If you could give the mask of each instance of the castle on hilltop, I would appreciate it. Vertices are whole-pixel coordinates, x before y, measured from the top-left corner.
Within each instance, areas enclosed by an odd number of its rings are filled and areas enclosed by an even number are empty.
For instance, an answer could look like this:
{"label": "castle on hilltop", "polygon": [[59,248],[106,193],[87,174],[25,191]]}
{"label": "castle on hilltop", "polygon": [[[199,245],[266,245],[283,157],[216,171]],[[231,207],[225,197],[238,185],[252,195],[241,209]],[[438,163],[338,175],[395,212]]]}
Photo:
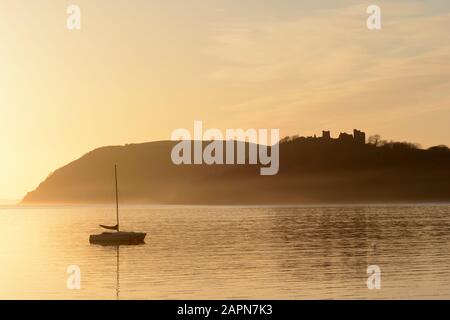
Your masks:
{"label": "castle on hilltop", "polygon": [[322,131],[322,137],[317,137],[316,135],[312,136],[304,137],[305,136],[300,137],[296,136],[290,138],[288,137],[284,138],[281,142],[285,141],[289,141],[298,140],[308,142],[323,142],[334,141],[349,144],[347,143],[362,145],[366,145],[366,136],[365,132],[355,129],[353,131],[353,135],[344,132],[339,134],[338,138],[332,138],[330,131]]}
{"label": "castle on hilltop", "polygon": [[[339,137],[336,139],[343,142],[352,142],[356,144],[365,144],[366,142],[366,133],[359,130],[355,129],[353,131],[353,136],[352,134],[344,133],[340,132]],[[322,138],[322,140],[332,140],[330,133],[330,131],[323,131]]]}

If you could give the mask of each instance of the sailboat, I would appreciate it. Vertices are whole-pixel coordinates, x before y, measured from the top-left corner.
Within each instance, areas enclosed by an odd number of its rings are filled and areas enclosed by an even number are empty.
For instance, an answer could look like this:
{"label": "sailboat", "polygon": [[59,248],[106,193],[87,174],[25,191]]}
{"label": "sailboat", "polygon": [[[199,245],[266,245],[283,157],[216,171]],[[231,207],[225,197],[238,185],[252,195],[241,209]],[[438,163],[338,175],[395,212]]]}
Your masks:
{"label": "sailboat", "polygon": [[120,231],[119,214],[119,207],[117,173],[117,165],[115,165],[115,177],[116,199],[116,226],[111,226],[101,225],[99,226],[107,230],[112,230],[116,232],[104,232],[100,234],[90,235],[89,239],[90,243],[94,244],[109,245],[132,245],[143,244],[147,233]]}

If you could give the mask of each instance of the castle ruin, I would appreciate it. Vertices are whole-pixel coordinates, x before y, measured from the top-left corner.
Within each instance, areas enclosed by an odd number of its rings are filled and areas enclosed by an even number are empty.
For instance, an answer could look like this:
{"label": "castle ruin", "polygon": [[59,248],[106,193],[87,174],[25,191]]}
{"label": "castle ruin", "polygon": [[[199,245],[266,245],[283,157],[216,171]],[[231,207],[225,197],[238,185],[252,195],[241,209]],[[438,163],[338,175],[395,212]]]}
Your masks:
{"label": "castle ruin", "polygon": [[335,141],[341,143],[351,144],[366,145],[366,136],[365,132],[355,129],[354,129],[352,134],[341,132],[337,138],[331,138],[331,131],[322,131],[322,137],[317,137],[316,135],[312,136],[304,137],[300,137],[296,136],[291,138],[287,137],[287,141],[291,140],[295,140],[299,139],[303,141],[314,142],[328,142]]}

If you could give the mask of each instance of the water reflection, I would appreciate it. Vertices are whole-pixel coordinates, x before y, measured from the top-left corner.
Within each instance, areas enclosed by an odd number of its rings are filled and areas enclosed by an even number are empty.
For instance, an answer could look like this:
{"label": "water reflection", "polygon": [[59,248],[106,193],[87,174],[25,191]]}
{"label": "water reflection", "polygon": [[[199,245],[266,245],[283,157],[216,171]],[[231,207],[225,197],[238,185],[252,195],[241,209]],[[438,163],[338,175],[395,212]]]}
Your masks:
{"label": "water reflection", "polygon": [[[123,210],[126,230],[141,230],[149,234],[146,245],[105,247],[89,244],[88,236],[96,231],[96,223],[109,220],[112,207],[0,209],[0,232],[5,238],[0,244],[0,281],[3,289],[0,293],[0,298],[47,299],[228,299],[239,298],[243,299],[362,298],[450,298],[450,206],[436,206],[364,206],[269,208],[204,207],[198,208],[170,207],[130,207]],[[69,290],[65,287],[67,265],[80,265],[82,276],[82,290]],[[367,265],[379,265],[382,271],[382,290],[369,291],[366,286]]]}
{"label": "water reflection", "polygon": [[116,247],[116,254],[117,258],[116,265],[116,299],[119,300],[120,294],[120,247],[118,244]]}

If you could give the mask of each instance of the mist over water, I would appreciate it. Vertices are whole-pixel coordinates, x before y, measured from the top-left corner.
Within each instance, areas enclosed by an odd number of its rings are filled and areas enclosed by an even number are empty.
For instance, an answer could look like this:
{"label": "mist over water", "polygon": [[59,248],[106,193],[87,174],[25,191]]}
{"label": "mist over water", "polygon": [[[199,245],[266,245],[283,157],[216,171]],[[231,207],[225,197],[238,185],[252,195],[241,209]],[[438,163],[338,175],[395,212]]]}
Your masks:
{"label": "mist over water", "polygon": [[[234,207],[126,207],[121,210],[121,226],[122,230],[147,232],[146,244],[138,246],[106,247],[88,244],[89,235],[102,232],[97,224],[113,224],[115,216],[113,207],[60,207],[0,208],[0,298],[47,299],[310,299],[360,298],[364,299],[411,298],[450,298],[450,205],[421,205],[387,206]],[[368,290],[366,269],[370,265],[378,265],[382,270],[381,290]],[[68,290],[65,284],[69,275],[66,271],[69,265],[78,265],[81,269],[81,290]]]}

